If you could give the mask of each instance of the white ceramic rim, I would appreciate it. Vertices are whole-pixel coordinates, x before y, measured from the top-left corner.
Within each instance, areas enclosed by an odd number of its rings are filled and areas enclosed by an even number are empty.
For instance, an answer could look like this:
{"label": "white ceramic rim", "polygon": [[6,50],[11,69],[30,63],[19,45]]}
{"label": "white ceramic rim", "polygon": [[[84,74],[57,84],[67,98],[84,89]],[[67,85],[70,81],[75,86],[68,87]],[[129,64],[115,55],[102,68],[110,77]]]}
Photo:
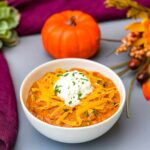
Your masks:
{"label": "white ceramic rim", "polygon": [[[38,122],[45,125],[46,126],[52,127],[53,128],[68,130],[77,130],[93,128],[97,126],[102,125],[108,122],[114,117],[121,111],[122,111],[123,108],[125,103],[126,95],[125,88],[123,83],[119,76],[112,70],[108,67],[102,64],[91,60],[79,58],[64,58],[62,59],[58,59],[52,60],[43,64],[40,65],[31,71],[24,79],[21,85],[20,90],[20,98],[21,104],[24,110],[25,111],[33,118],[31,119],[35,119]],[[120,106],[119,107],[119,108],[112,116],[101,122],[97,123],[93,125],[81,127],[64,127],[52,125],[45,122],[41,120],[36,117],[29,111],[25,105],[25,104],[23,100],[22,93],[24,85],[26,81],[29,77],[32,74],[37,70],[49,64],[49,62],[52,66],[53,64],[53,63],[57,62],[61,62],[63,63],[65,61],[84,61],[94,64],[99,65],[105,69],[110,71],[115,77],[116,75],[116,77],[120,83],[123,90],[122,102]]]}

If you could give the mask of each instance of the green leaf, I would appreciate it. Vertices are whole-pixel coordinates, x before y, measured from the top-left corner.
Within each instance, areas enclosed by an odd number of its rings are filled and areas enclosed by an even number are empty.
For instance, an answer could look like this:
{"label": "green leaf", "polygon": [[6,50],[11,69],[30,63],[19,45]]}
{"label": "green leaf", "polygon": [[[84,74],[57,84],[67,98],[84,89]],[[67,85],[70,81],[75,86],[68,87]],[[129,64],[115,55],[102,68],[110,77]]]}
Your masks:
{"label": "green leaf", "polygon": [[7,2],[5,1],[1,1],[0,3],[0,7],[7,6]]}
{"label": "green leaf", "polygon": [[16,9],[12,8],[11,9],[11,14],[9,18],[7,20],[9,24],[10,22],[11,26],[9,27],[13,28],[17,26],[20,20],[20,15],[18,11]]}
{"label": "green leaf", "polygon": [[5,46],[7,46],[11,47],[16,45],[17,43],[18,45],[19,40],[18,36],[16,32],[17,31],[12,31],[12,34],[10,38],[8,39],[4,39],[3,41]]}
{"label": "green leaf", "polygon": [[13,46],[17,44],[19,40],[18,41],[18,36],[16,32],[13,29],[17,27],[18,24],[20,19],[20,15],[18,11],[15,8],[8,6],[7,2],[3,1],[0,1],[0,48],[4,45],[9,46]]}
{"label": "green leaf", "polygon": [[9,7],[1,7],[0,5],[0,18],[1,20],[7,18],[11,15],[11,8]]}
{"label": "green leaf", "polygon": [[97,114],[97,110],[95,109],[93,109],[93,112],[96,117]]}
{"label": "green leaf", "polygon": [[2,9],[1,7],[0,12],[0,30],[7,30],[15,28],[18,24],[20,19],[20,15],[16,9],[12,8],[4,8]]}
{"label": "green leaf", "polygon": [[85,111],[85,116],[88,117],[89,117],[89,115],[88,111]]}
{"label": "green leaf", "polygon": [[8,18],[4,20],[7,22],[7,30],[10,30],[16,27],[17,27],[18,23],[19,22],[14,19],[16,18]]}
{"label": "green leaf", "polygon": [[8,23],[4,20],[2,21],[0,21],[0,31],[2,30],[5,31],[3,30],[8,30],[9,28],[9,27]]}
{"label": "green leaf", "polygon": [[1,32],[0,35],[0,39],[3,40],[9,40],[11,38],[12,34],[12,32],[10,31],[5,30],[5,32]]}
{"label": "green leaf", "polygon": [[3,43],[0,39],[0,48],[2,48],[3,44]]}
{"label": "green leaf", "polygon": [[0,30],[0,35],[2,35],[6,33],[8,31],[4,30]]}

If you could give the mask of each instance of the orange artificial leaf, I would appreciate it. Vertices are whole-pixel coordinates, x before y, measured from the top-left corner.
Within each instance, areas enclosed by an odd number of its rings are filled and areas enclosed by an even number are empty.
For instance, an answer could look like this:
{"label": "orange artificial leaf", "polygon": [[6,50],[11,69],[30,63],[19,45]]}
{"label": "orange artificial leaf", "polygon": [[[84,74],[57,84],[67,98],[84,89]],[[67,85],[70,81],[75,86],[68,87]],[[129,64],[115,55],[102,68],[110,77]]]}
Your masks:
{"label": "orange artificial leaf", "polygon": [[144,32],[145,30],[145,28],[141,22],[136,22],[138,23],[133,23],[126,26],[125,29],[128,30],[132,31],[133,32]]}
{"label": "orange artificial leaf", "polygon": [[145,82],[142,86],[142,90],[145,98],[146,100],[150,100],[150,78],[149,80]]}
{"label": "orange artificial leaf", "polygon": [[145,39],[144,46],[146,47],[150,47],[150,30],[148,30],[144,32],[143,35],[144,41]]}
{"label": "orange artificial leaf", "polygon": [[139,38],[138,40],[134,42],[133,46],[139,46],[145,43],[145,42],[144,38]]}
{"label": "orange artificial leaf", "polygon": [[150,47],[150,19],[145,19],[140,22],[129,24],[130,25],[126,26],[126,30],[130,30],[132,32],[141,32],[142,34],[142,36],[133,43],[133,46],[137,46],[144,45],[145,48]]}
{"label": "orange artificial leaf", "polygon": [[149,18],[149,14],[148,13],[143,11],[144,12],[140,12],[138,16],[139,18],[148,19]]}

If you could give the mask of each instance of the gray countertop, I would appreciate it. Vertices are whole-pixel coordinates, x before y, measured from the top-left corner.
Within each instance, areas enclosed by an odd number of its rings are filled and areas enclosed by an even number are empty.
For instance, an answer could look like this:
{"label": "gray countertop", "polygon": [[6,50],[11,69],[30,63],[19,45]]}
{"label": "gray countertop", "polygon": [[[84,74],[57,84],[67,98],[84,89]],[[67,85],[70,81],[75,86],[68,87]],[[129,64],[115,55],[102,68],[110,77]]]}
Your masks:
{"label": "gray countertop", "polygon": [[[33,69],[39,65],[45,62],[49,61],[53,59],[44,52],[41,42],[40,35],[34,35],[21,38],[20,43],[15,47],[10,49],[6,49],[5,53],[10,69],[12,76],[16,93],[17,99],[19,118],[19,128],[18,137],[15,145],[14,150],[101,150],[125,150],[129,149],[142,150],[146,150],[150,149],[150,103],[145,100],[142,94],[141,87],[136,82],[132,92],[131,107],[131,119],[126,119],[125,108],[117,124],[109,131],[106,134],[99,138],[90,142],[79,144],[66,144],[57,142],[49,139],[45,137],[35,130],[30,124],[24,114],[19,100],[19,92],[20,86],[23,80],[28,73]],[[101,41],[101,49],[99,53],[91,59],[93,60],[109,66],[129,59],[126,53],[119,56],[112,55],[108,57],[108,54],[116,48],[120,44],[111,42]],[[103,39],[104,38],[112,38],[119,39],[125,35],[124,26],[128,24],[132,20],[121,20],[117,21],[101,23],[100,24]],[[134,73],[129,73],[122,78],[127,90],[130,80]]]}

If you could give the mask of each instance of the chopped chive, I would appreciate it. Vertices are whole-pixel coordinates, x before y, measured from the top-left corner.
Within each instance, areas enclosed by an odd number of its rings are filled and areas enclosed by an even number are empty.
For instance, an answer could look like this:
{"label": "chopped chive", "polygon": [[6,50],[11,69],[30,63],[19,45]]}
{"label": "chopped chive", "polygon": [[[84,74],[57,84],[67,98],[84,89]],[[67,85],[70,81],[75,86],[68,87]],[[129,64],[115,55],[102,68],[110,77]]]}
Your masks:
{"label": "chopped chive", "polygon": [[70,109],[65,108],[64,107],[64,112],[66,112]]}
{"label": "chopped chive", "polygon": [[58,74],[57,77],[64,76],[62,74]]}
{"label": "chopped chive", "polygon": [[55,88],[58,88],[60,86],[56,85]]}
{"label": "chopped chive", "polygon": [[74,84],[72,85],[75,85],[75,81],[71,82]]}
{"label": "chopped chive", "polygon": [[72,104],[72,101],[69,101],[69,104]]}
{"label": "chopped chive", "polygon": [[58,88],[57,90],[56,88],[55,93],[60,93],[61,92]]}
{"label": "chopped chive", "polygon": [[83,78],[80,79],[82,80],[89,81],[87,79]]}
{"label": "chopped chive", "polygon": [[93,113],[96,117],[97,113],[97,110],[95,109],[93,109]]}
{"label": "chopped chive", "polygon": [[89,117],[89,115],[88,111],[85,111],[85,116],[88,117]]}
{"label": "chopped chive", "polygon": [[70,73],[66,73],[65,75],[64,73],[64,77],[65,77]]}
{"label": "chopped chive", "polygon": [[54,88],[55,93],[60,93],[62,91],[58,88],[60,87],[62,87],[57,85],[56,84],[55,90]]}
{"label": "chopped chive", "polygon": [[78,94],[78,99],[81,99],[82,93],[80,91]]}
{"label": "chopped chive", "polygon": [[84,82],[81,83],[84,84]]}

